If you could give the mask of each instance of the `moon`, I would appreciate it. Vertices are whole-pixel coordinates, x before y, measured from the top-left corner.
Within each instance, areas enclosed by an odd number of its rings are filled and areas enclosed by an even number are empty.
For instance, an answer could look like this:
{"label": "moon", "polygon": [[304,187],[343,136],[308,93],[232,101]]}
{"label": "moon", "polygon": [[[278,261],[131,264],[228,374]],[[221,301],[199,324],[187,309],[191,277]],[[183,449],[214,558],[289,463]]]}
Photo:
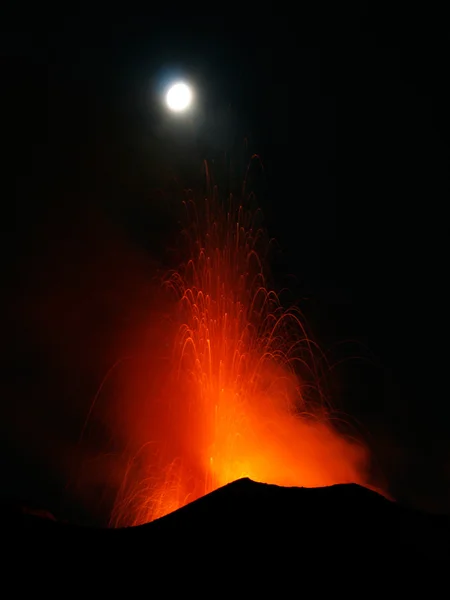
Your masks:
{"label": "moon", "polygon": [[187,109],[191,105],[192,99],[192,92],[189,86],[183,82],[179,82],[172,85],[168,91],[166,95],[166,102],[169,109],[175,112],[181,112]]}

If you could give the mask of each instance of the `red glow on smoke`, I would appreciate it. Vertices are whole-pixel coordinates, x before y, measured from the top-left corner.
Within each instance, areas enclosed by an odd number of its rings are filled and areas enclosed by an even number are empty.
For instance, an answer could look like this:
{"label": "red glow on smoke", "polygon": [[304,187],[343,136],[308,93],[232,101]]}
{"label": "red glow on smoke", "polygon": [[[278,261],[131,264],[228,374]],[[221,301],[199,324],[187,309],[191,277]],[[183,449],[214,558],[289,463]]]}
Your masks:
{"label": "red glow on smoke", "polygon": [[115,526],[139,524],[158,518],[219,487],[241,477],[287,486],[322,486],[345,482],[364,483],[365,452],[362,447],[343,438],[331,427],[323,383],[327,368],[325,357],[307,332],[303,317],[297,309],[284,309],[266,280],[265,265],[268,241],[258,221],[260,213],[248,209],[248,198],[220,200],[215,189],[200,204],[189,196],[185,202],[187,225],[183,233],[186,244],[186,262],[163,279],[162,290],[168,296],[163,347],[169,343],[166,356],[157,361],[158,347],[148,348],[149,361],[145,368],[141,355],[140,389],[128,387],[127,419],[129,428],[140,447],[130,458],[113,510],[112,522]]}
{"label": "red glow on smoke", "polygon": [[267,276],[269,242],[261,225],[261,216],[244,190],[240,198],[219,199],[215,190],[207,193],[205,199],[186,196],[186,221],[180,253],[185,263],[160,278],[160,266],[126,240],[122,231],[90,208],[68,220],[64,210],[52,213],[50,222],[32,236],[35,242],[21,268],[21,288],[11,313],[11,339],[27,350],[18,385],[3,384],[2,431],[12,438],[22,457],[32,457],[46,473],[53,473],[67,497],[104,523],[112,505],[112,526],[136,524],[155,519],[218,487],[243,476],[267,483],[301,486],[321,486],[341,482],[366,483],[366,453],[363,447],[343,437],[334,427],[326,391],[327,361],[308,331],[304,317],[298,309],[284,309]]}

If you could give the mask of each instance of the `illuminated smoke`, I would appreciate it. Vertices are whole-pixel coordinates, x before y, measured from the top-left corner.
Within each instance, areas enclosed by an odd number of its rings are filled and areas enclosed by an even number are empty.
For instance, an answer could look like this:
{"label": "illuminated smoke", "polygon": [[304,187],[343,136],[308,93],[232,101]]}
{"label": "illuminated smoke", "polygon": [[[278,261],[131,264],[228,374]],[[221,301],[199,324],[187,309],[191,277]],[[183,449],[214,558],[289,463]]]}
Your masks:
{"label": "illuminated smoke", "polygon": [[148,403],[151,416],[146,440],[144,414],[150,414],[142,404],[129,412],[140,432],[141,448],[130,460],[116,500],[111,521],[114,526],[139,524],[153,520],[220,486],[244,476],[259,481],[290,486],[322,486],[345,482],[364,483],[366,454],[361,446],[345,439],[331,426],[324,384],[327,368],[325,357],[308,333],[303,316],[297,308],[285,309],[267,281],[266,264],[269,245],[259,211],[250,210],[251,199],[244,191],[241,198],[219,199],[217,189],[213,189],[200,203],[188,194],[185,202],[186,226],[183,232],[187,260],[164,278],[162,289],[171,299],[166,337],[172,336],[169,367],[157,366],[154,349],[147,370],[161,369],[159,392],[153,396],[150,390],[139,402]]}

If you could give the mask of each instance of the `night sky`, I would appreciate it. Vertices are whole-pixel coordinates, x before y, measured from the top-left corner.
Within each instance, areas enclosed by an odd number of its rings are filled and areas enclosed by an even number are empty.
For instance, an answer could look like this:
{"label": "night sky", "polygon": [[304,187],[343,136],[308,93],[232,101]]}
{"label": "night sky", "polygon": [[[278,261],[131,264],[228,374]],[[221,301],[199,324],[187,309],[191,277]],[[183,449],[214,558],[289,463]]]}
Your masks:
{"label": "night sky", "polygon": [[[336,405],[359,422],[374,456],[374,468],[396,498],[413,506],[448,512],[450,504],[450,415],[447,376],[448,315],[447,274],[447,206],[449,199],[449,131],[443,47],[447,41],[436,32],[391,19],[390,26],[368,14],[329,17],[309,27],[309,21],[269,15],[255,6],[254,15],[222,17],[157,17],[102,14],[5,21],[2,48],[3,193],[2,240],[3,299],[6,307],[2,312],[2,496],[44,504],[67,515],[61,475],[45,471],[46,460],[30,446],[24,451],[15,423],[19,415],[29,414],[29,431],[38,423],[70,419],[55,399],[64,395],[67,404],[93,392],[115,355],[114,338],[119,315],[134,300],[124,292],[108,313],[108,296],[88,292],[56,318],[55,335],[45,335],[36,325],[39,304],[45,298],[65,298],[62,288],[95,289],[97,259],[117,299],[121,285],[115,271],[108,272],[110,231],[118,232],[142,263],[165,265],[179,226],[175,190],[201,182],[203,158],[222,166],[228,159],[241,173],[253,152],[260,156],[265,169],[259,198],[269,233],[280,245],[272,264],[276,286],[289,286],[292,300],[299,301],[318,341],[339,357],[358,356],[335,371]],[[159,101],[163,83],[178,75],[195,83],[200,102],[195,115],[184,122],[167,114]],[[54,361],[62,336],[66,336],[70,357],[64,366]],[[132,270],[118,243],[113,244],[118,272]],[[82,315],[87,313],[96,325],[89,338],[83,338]],[[97,343],[101,360],[88,361]],[[66,325],[79,317],[81,325]]]}

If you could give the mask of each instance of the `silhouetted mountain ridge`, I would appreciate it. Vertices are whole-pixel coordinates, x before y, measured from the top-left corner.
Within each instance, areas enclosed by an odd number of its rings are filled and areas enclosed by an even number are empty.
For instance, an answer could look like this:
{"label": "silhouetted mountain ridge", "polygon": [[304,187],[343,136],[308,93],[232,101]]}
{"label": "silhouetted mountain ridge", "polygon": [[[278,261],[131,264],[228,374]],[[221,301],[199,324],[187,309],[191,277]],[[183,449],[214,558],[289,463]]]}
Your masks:
{"label": "silhouetted mountain ridge", "polygon": [[405,508],[364,487],[352,484],[344,484],[323,488],[290,488],[255,482],[249,479],[239,479],[156,521],[138,527],[104,530],[59,523],[29,512],[18,514],[6,521],[13,546],[18,542],[29,558],[38,556],[41,546],[45,544],[47,554],[53,555],[51,561],[60,562],[62,557],[71,564],[70,556],[89,565],[100,556],[107,566],[140,563],[144,556],[151,556],[153,566],[168,560],[175,565],[191,561],[209,564],[213,557],[223,563],[223,557],[234,560],[251,559],[266,564],[273,561],[310,563],[346,560],[389,565],[421,565],[450,560],[449,540],[450,520],[447,516],[431,515]]}

